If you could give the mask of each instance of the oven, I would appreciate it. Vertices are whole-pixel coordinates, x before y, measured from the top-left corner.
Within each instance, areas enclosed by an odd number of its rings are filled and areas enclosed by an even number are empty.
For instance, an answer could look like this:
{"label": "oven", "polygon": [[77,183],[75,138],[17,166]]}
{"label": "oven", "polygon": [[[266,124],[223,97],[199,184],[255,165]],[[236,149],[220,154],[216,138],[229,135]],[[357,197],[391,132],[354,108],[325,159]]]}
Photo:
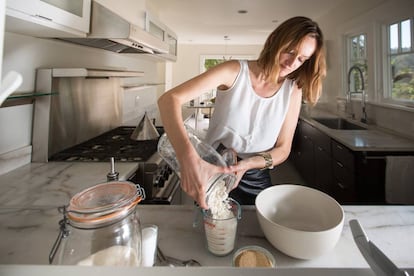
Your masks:
{"label": "oven", "polygon": [[[116,168],[116,162],[138,162],[138,168],[127,180],[140,185],[145,190],[146,198],[140,204],[181,204],[181,192],[179,178],[159,155],[157,149],[158,139],[154,140],[137,141],[130,138],[135,128],[134,126],[120,126],[84,142],[58,152],[49,157],[49,161],[74,162],[111,162],[112,157]],[[162,127],[157,127],[157,131],[162,135],[164,131]]]}

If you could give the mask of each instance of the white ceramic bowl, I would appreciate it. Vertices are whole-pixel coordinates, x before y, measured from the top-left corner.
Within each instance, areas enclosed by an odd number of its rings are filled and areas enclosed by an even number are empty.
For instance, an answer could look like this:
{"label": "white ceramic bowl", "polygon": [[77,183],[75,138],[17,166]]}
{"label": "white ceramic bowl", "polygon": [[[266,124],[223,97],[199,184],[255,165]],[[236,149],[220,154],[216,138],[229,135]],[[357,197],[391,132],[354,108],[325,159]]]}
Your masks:
{"label": "white ceramic bowl", "polygon": [[338,241],[342,231],[344,220],[344,213],[342,207],[332,197],[318,190],[303,186],[283,184],[270,187],[260,192],[256,199],[257,216],[261,227],[268,241],[276,248],[282,252],[290,256],[301,259],[312,259],[328,252],[333,249]]}

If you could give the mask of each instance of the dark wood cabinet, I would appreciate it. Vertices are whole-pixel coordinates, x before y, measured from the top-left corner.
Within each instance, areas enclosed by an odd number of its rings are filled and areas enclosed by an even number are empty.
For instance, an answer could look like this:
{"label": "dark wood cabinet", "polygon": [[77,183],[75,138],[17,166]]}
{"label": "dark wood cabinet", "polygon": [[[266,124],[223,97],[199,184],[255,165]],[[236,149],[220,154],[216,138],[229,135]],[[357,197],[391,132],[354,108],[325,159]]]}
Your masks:
{"label": "dark wood cabinet", "polygon": [[318,189],[332,196],[341,204],[385,204],[385,160],[384,156],[390,153],[378,152],[365,152],[353,151],[331,137],[300,118],[295,134],[292,150],[292,158],[294,164],[308,186]]}
{"label": "dark wood cabinet", "polygon": [[315,153],[314,157],[315,175],[315,181],[313,187],[322,191],[328,194],[333,195],[332,186],[331,188],[332,178],[332,160],[330,154],[319,146],[315,146],[314,153]]}
{"label": "dark wood cabinet", "polygon": [[355,202],[357,198],[356,194],[355,185],[355,176],[354,157],[353,152],[333,139],[331,143],[332,151],[333,182],[331,186],[332,195],[341,203],[351,203]]}
{"label": "dark wood cabinet", "polygon": [[293,154],[293,160],[295,165],[303,178],[309,186],[323,191],[330,194],[331,192],[329,186],[332,180],[332,175],[330,151],[330,137],[320,131],[304,121],[299,120],[295,135],[295,138],[292,152]]}
{"label": "dark wood cabinet", "polygon": [[294,163],[304,180],[308,183],[314,183],[315,173],[313,166],[314,154],[313,143],[311,139],[310,125],[300,120],[297,127],[295,135],[293,150],[292,149]]}

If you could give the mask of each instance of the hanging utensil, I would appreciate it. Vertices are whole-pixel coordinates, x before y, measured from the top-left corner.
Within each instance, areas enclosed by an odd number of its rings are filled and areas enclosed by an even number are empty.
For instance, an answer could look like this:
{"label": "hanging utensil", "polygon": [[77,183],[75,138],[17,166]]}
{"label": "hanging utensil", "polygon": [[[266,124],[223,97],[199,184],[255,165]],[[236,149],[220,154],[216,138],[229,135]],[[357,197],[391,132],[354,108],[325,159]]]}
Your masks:
{"label": "hanging utensil", "polygon": [[155,140],[159,138],[159,134],[156,128],[153,123],[152,123],[148,117],[146,111],[143,117],[136,128],[134,130],[130,137],[130,139],[139,141],[150,140]]}
{"label": "hanging utensil", "polygon": [[384,275],[385,276],[389,275],[400,276],[409,276],[408,272],[400,269],[367,237],[362,227],[356,219],[354,219],[349,221],[349,223],[355,242],[363,256],[369,265],[376,275],[380,276]]}

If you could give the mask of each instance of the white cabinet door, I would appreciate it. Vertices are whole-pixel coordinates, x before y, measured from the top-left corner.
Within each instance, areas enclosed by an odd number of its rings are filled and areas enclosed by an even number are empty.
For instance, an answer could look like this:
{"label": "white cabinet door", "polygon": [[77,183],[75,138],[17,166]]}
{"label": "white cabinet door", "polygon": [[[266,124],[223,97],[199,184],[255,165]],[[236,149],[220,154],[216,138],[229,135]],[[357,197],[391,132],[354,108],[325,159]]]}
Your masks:
{"label": "white cabinet door", "polygon": [[50,21],[60,25],[74,29],[85,33],[89,33],[89,27],[91,7],[91,0],[29,0],[31,1],[23,0],[7,0],[7,8],[16,10],[46,21]]}

